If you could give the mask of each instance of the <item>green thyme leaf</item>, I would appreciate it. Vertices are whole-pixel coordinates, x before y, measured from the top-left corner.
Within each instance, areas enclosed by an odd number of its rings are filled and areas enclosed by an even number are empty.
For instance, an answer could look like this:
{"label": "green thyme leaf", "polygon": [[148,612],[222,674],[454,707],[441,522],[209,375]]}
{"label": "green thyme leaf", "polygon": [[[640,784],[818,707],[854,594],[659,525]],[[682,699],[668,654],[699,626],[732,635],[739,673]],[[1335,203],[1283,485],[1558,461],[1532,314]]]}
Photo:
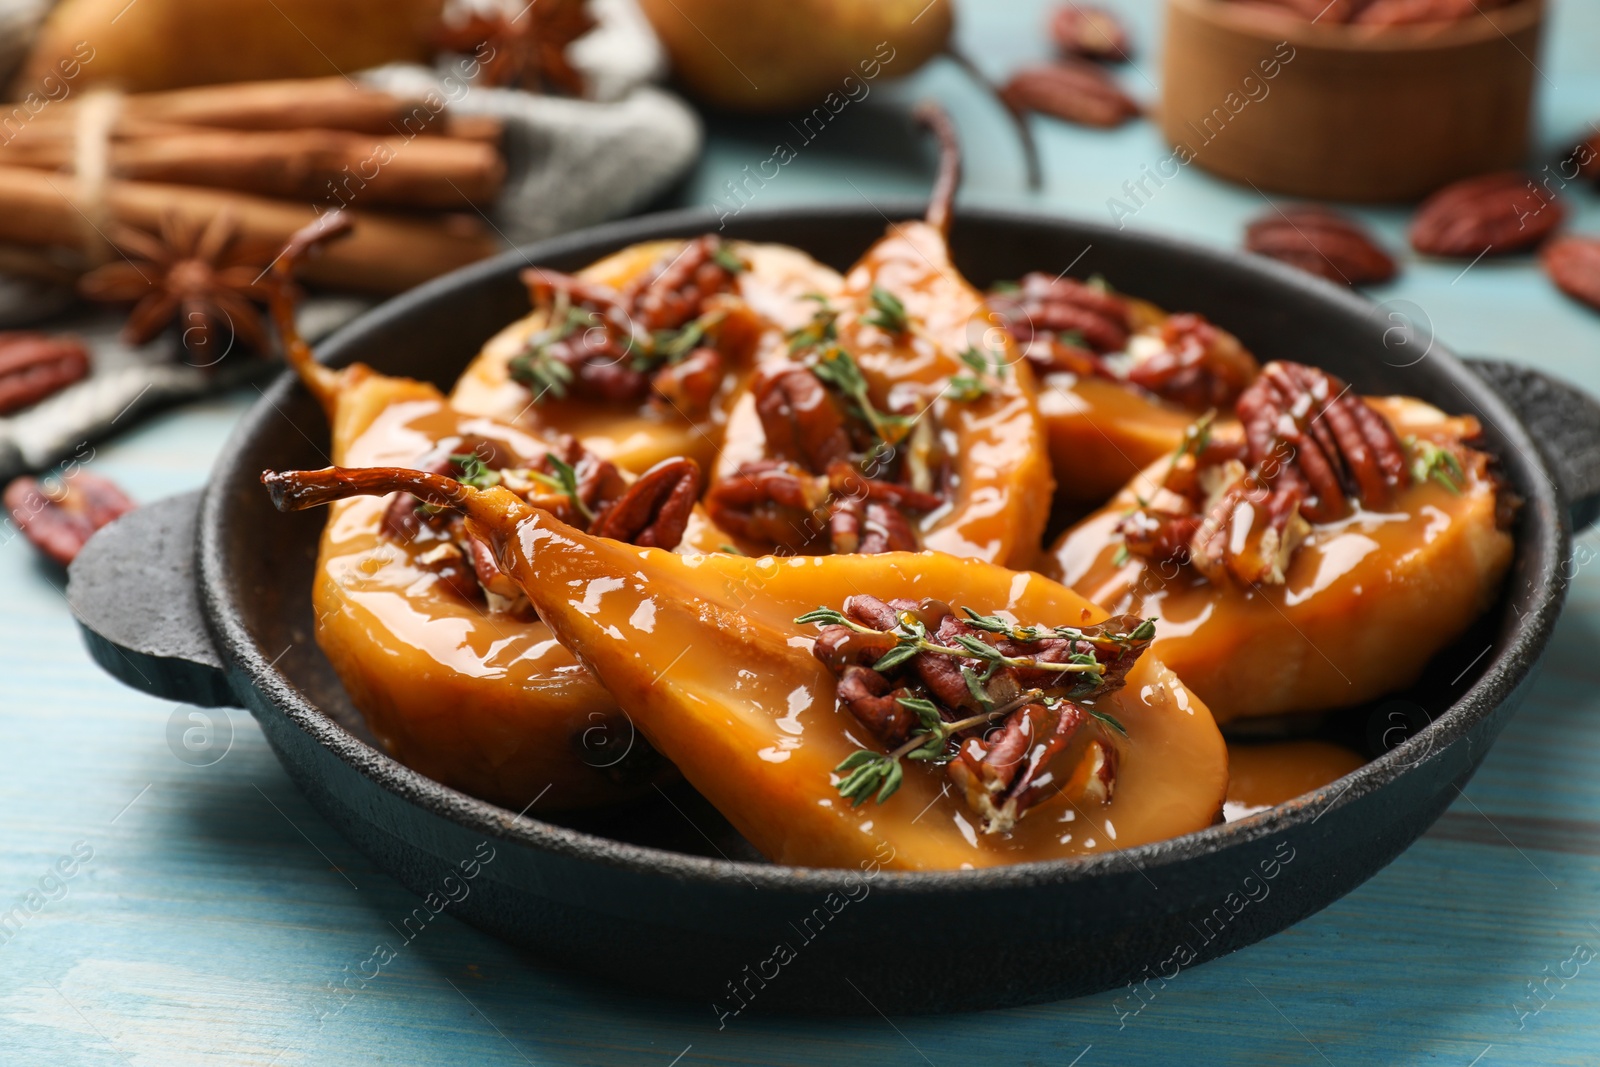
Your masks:
{"label": "green thyme leaf", "polygon": [[719,242],[711,254],[712,260],[719,266],[730,273],[736,275],[742,273],[748,269],[746,265],[733,250],[729,245]]}
{"label": "green thyme leaf", "polygon": [[530,471],[529,478],[566,495],[576,511],[591,523],[595,519],[595,513],[583,500],[579,492],[575,469],[553,453],[546,453],[546,459],[555,472],[554,476]]}
{"label": "green thyme leaf", "polygon": [[842,613],[834,609],[820,607],[798,617],[794,620],[796,624],[839,625],[847,624],[848,620]]}
{"label": "green thyme leaf", "polygon": [[870,291],[869,298],[873,309],[860,319],[865,324],[873,326],[893,334],[903,334],[909,329],[909,319],[905,306],[899,298],[884,288],[874,285]]}
{"label": "green thyme leaf", "polygon": [[467,453],[465,454],[451,454],[449,460],[462,472],[457,480],[476,489],[484,489],[497,485],[501,482],[501,474],[490,469],[476,454]]}
{"label": "green thyme leaf", "polygon": [[919,649],[916,643],[898,645],[886,653],[873,665],[873,669],[879,671],[888,670],[908,660],[918,653]]}
{"label": "green thyme leaf", "polygon": [[1414,479],[1419,482],[1431,480],[1455,494],[1459,495],[1466,481],[1466,472],[1454,452],[1432,442],[1408,436],[1404,442],[1413,455],[1411,472]]}
{"label": "green thyme leaf", "polygon": [[1114,566],[1120,567],[1126,564],[1131,557],[1130,551],[1126,543],[1119,545],[1112,561]]}
{"label": "green thyme leaf", "polygon": [[983,686],[977,674],[967,667],[963,666],[960,671],[969,693],[980,708],[986,711],[993,710],[993,701]]}
{"label": "green thyme leaf", "polygon": [[1109,714],[1093,708],[1086,708],[1090,715],[1125,738],[1129,736],[1125,727],[1114,717]]}

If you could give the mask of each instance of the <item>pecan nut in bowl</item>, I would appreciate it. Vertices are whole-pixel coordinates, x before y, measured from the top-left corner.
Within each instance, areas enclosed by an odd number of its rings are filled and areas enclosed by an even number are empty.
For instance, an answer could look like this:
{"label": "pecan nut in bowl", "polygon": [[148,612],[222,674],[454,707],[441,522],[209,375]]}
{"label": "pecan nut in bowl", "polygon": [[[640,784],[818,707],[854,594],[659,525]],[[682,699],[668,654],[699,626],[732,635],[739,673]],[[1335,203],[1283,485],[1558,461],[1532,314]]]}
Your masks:
{"label": "pecan nut in bowl", "polygon": [[[868,858],[898,869],[953,869],[1095,854],[1202,829],[1218,819],[1227,780],[1225,745],[1202,703],[1149,651],[1151,623],[1108,615],[1069,589],[1039,576],[938,552],[755,559],[723,552],[685,557],[592,536],[504,491],[394,467],[264,474],[278,507],[292,510],[359,495],[404,491],[464,513],[469,535],[483,540],[560,640],[590,666],[634,724],[755,847],[776,863],[853,869]],[[574,588],[605,590],[587,600],[568,595]]]}
{"label": "pecan nut in bowl", "polygon": [[1449,416],[1414,398],[1360,396],[1327,372],[1299,364],[1271,362],[1235,405],[1236,420],[1200,419],[1172,455],[1149,466],[1106,506],[1068,530],[1052,549],[1048,573],[1112,610],[1161,616],[1154,650],[1205,700],[1219,721],[1314,712],[1361,703],[1412,683],[1432,656],[1458,637],[1494,600],[1512,557],[1509,523],[1517,502],[1499,480],[1492,457],[1476,446],[1480,430],[1475,418]]}

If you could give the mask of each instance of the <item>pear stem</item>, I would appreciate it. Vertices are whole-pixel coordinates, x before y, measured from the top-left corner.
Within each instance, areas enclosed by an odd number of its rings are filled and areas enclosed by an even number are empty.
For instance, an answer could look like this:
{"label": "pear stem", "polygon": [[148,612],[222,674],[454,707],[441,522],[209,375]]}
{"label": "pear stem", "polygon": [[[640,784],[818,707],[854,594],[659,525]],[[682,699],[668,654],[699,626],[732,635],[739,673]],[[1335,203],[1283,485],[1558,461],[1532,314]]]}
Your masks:
{"label": "pear stem", "polygon": [[465,509],[482,492],[446,476],[395,467],[356,468],[330,467],[317,471],[262,472],[261,481],[266,487],[276,509],[282,512],[302,510],[355,496],[381,496],[396,492],[407,492],[433,505]]}
{"label": "pear stem", "polygon": [[971,58],[952,44],[945,48],[945,54],[1004,107],[1016,132],[1025,162],[1027,188],[1031,191],[1041,190],[1043,183],[1041,161],[1036,141],[1026,113],[1012,105],[998,85],[988,78]]}
{"label": "pear stem", "polygon": [[337,399],[339,379],[337,372],[316,362],[309,345],[299,333],[296,320],[299,291],[294,279],[295,270],[307,257],[326,243],[349,234],[353,228],[353,221],[343,209],[335,209],[324,214],[292,235],[270,267],[271,278],[266,285],[271,313],[278,332],[285,359],[331,418]]}
{"label": "pear stem", "polygon": [[948,237],[953,211],[954,200],[961,176],[961,150],[958,136],[948,113],[937,104],[926,101],[917,106],[914,112],[915,120],[934,134],[939,144],[939,168],[924,221],[944,235]]}

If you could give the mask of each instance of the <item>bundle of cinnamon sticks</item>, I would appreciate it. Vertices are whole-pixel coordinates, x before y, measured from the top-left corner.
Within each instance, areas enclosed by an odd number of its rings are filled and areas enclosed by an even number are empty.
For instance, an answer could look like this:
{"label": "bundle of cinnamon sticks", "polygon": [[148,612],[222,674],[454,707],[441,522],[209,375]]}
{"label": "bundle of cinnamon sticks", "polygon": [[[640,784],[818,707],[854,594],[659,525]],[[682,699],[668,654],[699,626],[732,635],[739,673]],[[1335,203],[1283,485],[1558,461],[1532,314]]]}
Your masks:
{"label": "bundle of cinnamon sticks", "polygon": [[[505,176],[499,119],[451,115],[437,95],[409,98],[356,86],[342,77],[249,83],[104,98],[80,97],[54,104],[35,114],[0,109],[0,242],[93,252],[99,220],[150,228],[168,211],[202,221],[221,211],[235,216],[243,240],[275,248],[319,212],[343,206],[358,218],[353,236],[307,267],[308,281],[373,292],[395,292],[497,251],[498,245],[478,213],[495,200]],[[101,153],[103,174],[81,173],[91,152]]]}

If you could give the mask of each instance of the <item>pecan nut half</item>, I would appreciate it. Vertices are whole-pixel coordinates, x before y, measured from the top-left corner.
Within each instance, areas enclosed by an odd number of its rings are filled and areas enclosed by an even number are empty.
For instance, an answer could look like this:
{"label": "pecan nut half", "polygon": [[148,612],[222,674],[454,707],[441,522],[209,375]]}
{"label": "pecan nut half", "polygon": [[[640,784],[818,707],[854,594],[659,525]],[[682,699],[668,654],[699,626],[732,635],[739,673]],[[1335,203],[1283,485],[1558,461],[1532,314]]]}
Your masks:
{"label": "pecan nut half", "polygon": [[1596,310],[1600,310],[1600,238],[1573,236],[1565,236],[1550,242],[1542,251],[1542,264],[1548,276],[1566,294]]}
{"label": "pecan nut half", "polygon": [[733,287],[735,274],[718,258],[719,251],[729,254],[719,236],[708,234],[688,242],[683,248],[667,257],[646,272],[622,295],[637,322],[649,331],[678,329],[699,315],[706,300]]}
{"label": "pecan nut half", "polygon": [[1176,404],[1195,412],[1230,407],[1259,372],[1255,358],[1233,335],[1214,326],[1202,316],[1190,313],[1169,315],[1159,330],[1160,347],[1140,351],[1126,373],[1127,381]]}
{"label": "pecan nut half", "polygon": [[1539,243],[1560,225],[1567,211],[1561,202],[1550,192],[1520,172],[1502,172],[1459,181],[1433,194],[1423,203],[1411,226],[1410,241],[1415,250],[1426,255],[1473,258],[1483,254],[1502,254],[1529,248]]}
{"label": "pecan nut half", "polygon": [[1068,2],[1057,7],[1050,20],[1050,32],[1058,48],[1066,55],[1099,60],[1124,61],[1132,57],[1128,36],[1121,22],[1112,11],[1097,5]]}
{"label": "pecan nut half", "polygon": [[0,416],[32,405],[87,376],[90,367],[88,350],[80,340],[70,337],[55,337],[33,332],[0,333]]}
{"label": "pecan nut half", "polygon": [[1394,260],[1376,243],[1366,230],[1342,214],[1317,205],[1304,205],[1286,208],[1260,217],[1248,224],[1244,246],[1248,251],[1275,259],[1322,278],[1353,286],[1380,283],[1391,279],[1396,271]]}
{"label": "pecan nut half", "polygon": [[9,515],[28,540],[46,556],[62,566],[68,566],[96,531],[137,506],[113,481],[82,470],[60,480],[58,487],[48,488],[32,477],[18,477],[7,486],[2,499]]}
{"label": "pecan nut half", "polygon": [[647,470],[613,502],[602,506],[589,532],[593,534],[625,541],[644,547],[675,548],[681,540],[699,495],[701,480],[700,468],[693,459],[678,457],[661,461]]}
{"label": "pecan nut half", "polygon": [[1303,512],[1310,522],[1328,522],[1345,515],[1351,496],[1374,508],[1387,504],[1394,491],[1410,483],[1404,448],[1389,423],[1339,379],[1319,369],[1301,364],[1274,361],[1263,368],[1256,382],[1241,395],[1235,409],[1244,426],[1250,463],[1269,484],[1298,488],[1304,497]]}
{"label": "pecan nut half", "polygon": [[1460,20],[1508,4],[1512,0],[1371,0],[1350,21],[1356,24],[1388,27]]}
{"label": "pecan nut half", "polygon": [[797,364],[762,374],[753,387],[755,405],[762,424],[768,452],[775,458],[800,464],[814,474],[821,474],[833,463],[846,459],[851,451],[851,441],[845,419],[826,387],[812,370]]}
{"label": "pecan nut half", "polygon": [[1001,91],[1002,100],[1016,113],[1036,112],[1081,125],[1102,128],[1116,127],[1141,113],[1141,107],[1124,92],[1113,77],[1100,67],[1088,62],[1069,60],[1050,64],[1029,66],[1015,72]]}

